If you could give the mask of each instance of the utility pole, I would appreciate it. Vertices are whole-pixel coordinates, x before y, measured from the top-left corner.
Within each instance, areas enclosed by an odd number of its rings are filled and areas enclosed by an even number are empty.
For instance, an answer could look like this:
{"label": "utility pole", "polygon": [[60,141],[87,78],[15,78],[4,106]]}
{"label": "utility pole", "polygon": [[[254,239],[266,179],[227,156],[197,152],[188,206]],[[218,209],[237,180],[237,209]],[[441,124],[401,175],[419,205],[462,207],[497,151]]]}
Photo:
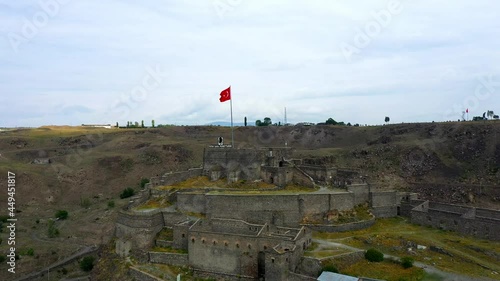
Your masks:
{"label": "utility pole", "polygon": [[284,126],[288,125],[287,124],[287,117],[286,106],[284,109]]}

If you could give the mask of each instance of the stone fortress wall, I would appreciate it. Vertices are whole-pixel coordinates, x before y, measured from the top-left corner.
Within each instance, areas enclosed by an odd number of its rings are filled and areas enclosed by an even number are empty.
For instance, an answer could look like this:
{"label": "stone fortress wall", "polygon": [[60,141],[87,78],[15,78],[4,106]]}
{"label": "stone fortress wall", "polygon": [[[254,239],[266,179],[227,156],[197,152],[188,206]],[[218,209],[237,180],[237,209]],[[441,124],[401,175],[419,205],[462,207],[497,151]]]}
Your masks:
{"label": "stone fortress wall", "polygon": [[[130,210],[120,211],[116,224],[116,252],[123,256],[133,255],[154,262],[161,262],[181,265],[189,264],[199,276],[214,276],[227,279],[253,280],[264,276],[270,280],[288,280],[300,278],[294,273],[305,248],[310,244],[310,228],[322,231],[349,231],[372,225],[375,219],[338,226],[324,225],[302,225],[304,217],[313,214],[320,214],[335,210],[340,211],[353,209],[357,205],[368,202],[375,217],[393,217],[399,215],[410,217],[413,223],[428,225],[489,239],[500,240],[500,212],[418,200],[417,194],[373,189],[353,170],[311,165],[300,160],[290,158],[292,150],[288,148],[246,149],[207,148],[204,153],[203,167],[181,172],[169,173],[152,179],[143,192],[132,200],[130,206],[136,206],[151,196],[164,196],[151,188],[160,185],[168,185],[202,175],[208,176],[212,180],[227,179],[229,183],[244,180],[261,180],[281,186],[297,180],[316,187],[324,185],[341,187],[345,189],[334,191],[323,186],[319,192],[256,194],[217,193],[207,189],[189,190],[179,190],[165,195],[176,207],[149,212],[141,212]],[[174,239],[168,244],[175,248],[188,250],[189,254],[147,253],[154,244],[155,236],[164,226],[173,228]],[[202,214],[206,219],[190,222],[188,214]]]}
{"label": "stone fortress wall", "polygon": [[410,217],[412,223],[429,226],[441,229],[455,231],[465,235],[469,235],[485,239],[500,241],[500,211],[492,210],[441,203],[425,201],[426,202],[415,201],[415,206],[411,211]]}

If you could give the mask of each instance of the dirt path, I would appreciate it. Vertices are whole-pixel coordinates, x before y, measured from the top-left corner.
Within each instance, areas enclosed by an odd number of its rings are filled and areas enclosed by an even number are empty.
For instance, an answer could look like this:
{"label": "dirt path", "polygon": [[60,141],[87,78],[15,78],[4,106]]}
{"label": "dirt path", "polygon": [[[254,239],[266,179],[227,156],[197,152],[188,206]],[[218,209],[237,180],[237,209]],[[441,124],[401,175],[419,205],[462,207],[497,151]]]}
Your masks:
{"label": "dirt path", "polygon": [[[432,274],[436,274],[444,278],[443,281],[493,281],[493,279],[486,278],[472,277],[443,271],[437,268],[427,264],[420,262],[414,262],[414,265],[422,268],[428,273]],[[352,251],[364,251],[364,249],[357,248],[340,243],[319,239],[313,239],[313,242],[315,242],[322,246],[326,246],[342,248]],[[389,255],[384,253],[384,256],[397,259],[399,260],[400,258],[395,256]]]}

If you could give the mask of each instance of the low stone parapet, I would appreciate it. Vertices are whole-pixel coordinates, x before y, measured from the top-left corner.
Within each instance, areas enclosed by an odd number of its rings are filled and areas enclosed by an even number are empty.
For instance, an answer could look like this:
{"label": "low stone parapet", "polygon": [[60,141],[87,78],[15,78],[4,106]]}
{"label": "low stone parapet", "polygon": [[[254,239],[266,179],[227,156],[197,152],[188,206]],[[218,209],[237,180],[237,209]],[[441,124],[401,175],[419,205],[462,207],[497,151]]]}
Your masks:
{"label": "low stone parapet", "polygon": [[189,261],[188,260],[188,254],[175,253],[157,252],[149,252],[149,261],[152,263],[157,263],[170,265],[177,266],[181,266],[188,265]]}
{"label": "low stone parapet", "polygon": [[322,232],[341,232],[358,230],[367,228],[371,226],[375,223],[375,219],[372,219],[363,221],[356,222],[337,225],[317,224],[301,224],[301,225],[309,228],[312,230]]}
{"label": "low stone parapet", "polygon": [[173,241],[161,240],[156,240],[156,246],[161,247],[172,247],[173,245]]}

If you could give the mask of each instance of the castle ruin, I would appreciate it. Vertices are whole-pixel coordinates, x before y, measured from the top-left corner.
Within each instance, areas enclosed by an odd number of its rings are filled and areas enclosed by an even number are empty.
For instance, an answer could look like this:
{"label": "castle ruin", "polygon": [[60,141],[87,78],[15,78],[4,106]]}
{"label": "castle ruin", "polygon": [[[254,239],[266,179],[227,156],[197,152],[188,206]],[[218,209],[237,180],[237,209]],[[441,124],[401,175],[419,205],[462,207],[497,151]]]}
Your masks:
{"label": "castle ruin", "polygon": [[[307,222],[306,218],[323,218],[334,212],[351,210],[358,205],[367,203],[374,217],[394,217],[398,215],[409,216],[414,223],[455,230],[466,234],[498,240],[500,212],[488,210],[464,208],[418,200],[417,195],[402,192],[374,189],[355,171],[305,163],[302,159],[292,159],[292,148],[239,149],[213,147],[205,149],[203,166],[183,172],[169,173],[152,179],[142,192],[132,200],[127,209],[120,211],[116,224],[116,252],[124,257],[131,255],[143,261],[179,265],[189,265],[198,276],[215,278],[222,280],[316,280],[312,277],[302,275],[297,272],[303,253],[311,243],[311,231],[344,231],[364,228],[373,224],[374,219],[342,225],[333,225],[326,221]],[[310,187],[313,192],[273,193],[233,193],[215,192],[210,188],[190,188],[174,190],[160,190],[155,187],[174,184],[198,176],[206,176],[212,181],[225,179],[230,183],[242,181],[263,181],[277,186],[273,190],[278,191],[287,184],[294,183]],[[133,211],[134,207],[143,203],[152,197],[168,198],[173,206],[149,211]],[[157,253],[149,250],[156,245],[166,245],[187,253]],[[156,234],[166,228],[173,230],[172,241],[157,241]]]}

